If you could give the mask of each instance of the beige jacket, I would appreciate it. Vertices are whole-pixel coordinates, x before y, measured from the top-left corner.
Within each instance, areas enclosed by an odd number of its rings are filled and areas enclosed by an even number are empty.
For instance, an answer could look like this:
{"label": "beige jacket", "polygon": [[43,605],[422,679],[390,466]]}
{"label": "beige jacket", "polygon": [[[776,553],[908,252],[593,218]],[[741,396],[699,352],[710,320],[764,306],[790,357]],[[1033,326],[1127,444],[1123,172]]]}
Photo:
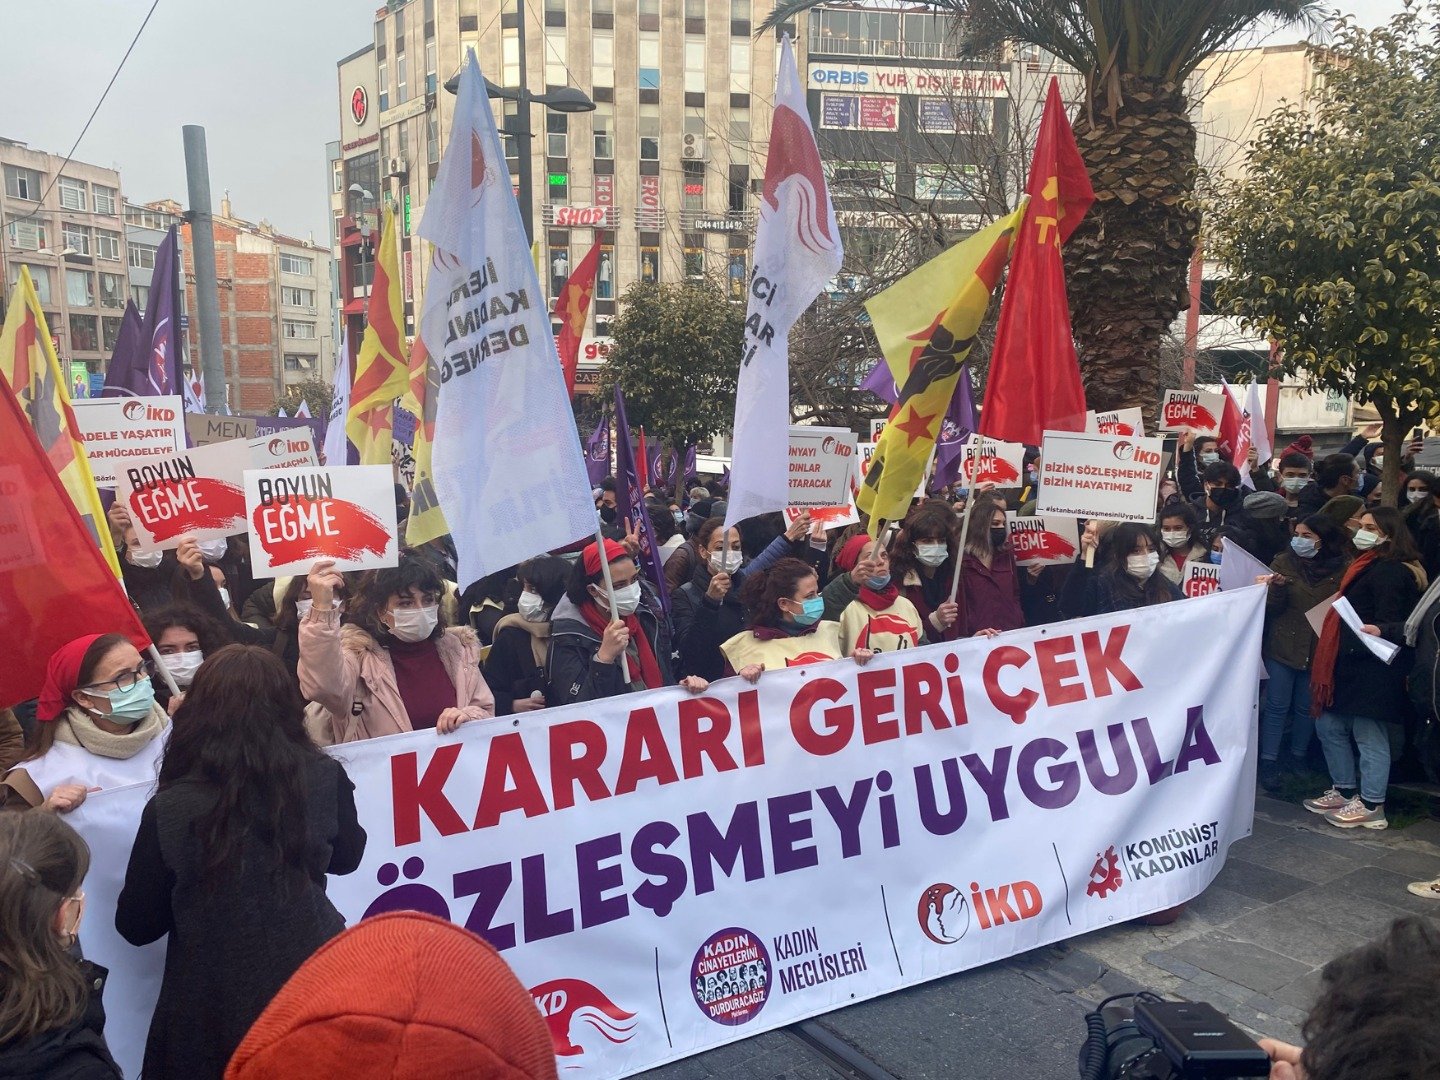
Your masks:
{"label": "beige jacket", "polygon": [[[355,741],[413,730],[402,700],[388,650],[360,627],[340,622],[339,612],[312,609],[299,628],[299,681],[303,696],[326,710],[334,743]],[[494,716],[494,698],[480,671],[480,644],[474,631],[468,627],[450,627],[436,640],[441,660],[456,690],[456,705],[468,721]]]}

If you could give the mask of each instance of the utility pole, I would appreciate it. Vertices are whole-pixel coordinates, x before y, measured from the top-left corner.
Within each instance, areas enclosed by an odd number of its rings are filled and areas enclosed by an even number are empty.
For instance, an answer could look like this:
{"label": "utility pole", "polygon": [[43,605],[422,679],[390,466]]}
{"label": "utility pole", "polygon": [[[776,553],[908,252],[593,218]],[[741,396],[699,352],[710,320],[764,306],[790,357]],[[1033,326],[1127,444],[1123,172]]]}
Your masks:
{"label": "utility pole", "polygon": [[218,293],[211,199],[205,129],[197,125],[185,125],[182,129],[187,179],[189,210],[186,217],[192,228],[192,246],[196,287],[196,306],[199,325],[201,366],[205,387],[205,412],[213,414],[226,411],[227,391],[220,335]]}

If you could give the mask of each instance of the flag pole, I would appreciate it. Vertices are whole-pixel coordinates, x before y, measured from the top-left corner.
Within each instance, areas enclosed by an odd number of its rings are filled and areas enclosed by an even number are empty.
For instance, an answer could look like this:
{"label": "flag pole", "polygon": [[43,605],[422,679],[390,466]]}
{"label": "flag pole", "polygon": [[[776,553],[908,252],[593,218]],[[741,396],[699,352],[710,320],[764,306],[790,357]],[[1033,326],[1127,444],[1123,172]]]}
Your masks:
{"label": "flag pole", "polygon": [[[618,621],[620,617],[608,560],[605,553],[605,538],[601,529],[598,525],[595,536],[604,585],[608,599],[612,621]],[[629,664],[623,649],[619,658],[621,666],[622,677],[627,685],[630,683]]]}
{"label": "flag pole", "polygon": [[[985,438],[982,433],[976,431],[976,440],[971,458],[970,478],[968,482],[966,506],[962,514],[962,523],[960,539],[949,598],[950,602],[956,602],[960,583],[961,571],[969,525],[976,494],[976,476],[978,475]],[[964,459],[962,455],[962,478],[964,475]]]}

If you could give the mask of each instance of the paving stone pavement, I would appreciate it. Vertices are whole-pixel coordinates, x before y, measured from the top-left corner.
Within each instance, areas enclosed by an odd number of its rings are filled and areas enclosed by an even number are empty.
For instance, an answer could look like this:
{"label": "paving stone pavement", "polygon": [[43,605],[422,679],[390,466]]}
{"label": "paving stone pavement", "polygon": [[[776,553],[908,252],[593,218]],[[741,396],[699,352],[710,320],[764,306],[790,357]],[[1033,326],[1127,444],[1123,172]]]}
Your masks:
{"label": "paving stone pavement", "polygon": [[[1211,887],[1171,926],[1118,925],[949,978],[937,980],[819,1017],[822,1026],[895,1077],[917,1080],[946,1077],[986,1080],[1074,1077],[1086,1010],[1110,994],[1145,988],[1167,995],[1211,1002],[1250,1032],[1296,1042],[1325,961],[1383,932],[1393,919],[1412,912],[1440,922],[1440,903],[1413,897],[1404,886],[1440,873],[1440,820],[1425,820],[1400,831],[1336,830],[1300,807],[1260,796],[1252,836],[1231,845],[1226,865]],[[644,1074],[653,1080],[707,1080],[712,1077],[826,1080],[857,1075],[823,1059],[782,1029]]]}

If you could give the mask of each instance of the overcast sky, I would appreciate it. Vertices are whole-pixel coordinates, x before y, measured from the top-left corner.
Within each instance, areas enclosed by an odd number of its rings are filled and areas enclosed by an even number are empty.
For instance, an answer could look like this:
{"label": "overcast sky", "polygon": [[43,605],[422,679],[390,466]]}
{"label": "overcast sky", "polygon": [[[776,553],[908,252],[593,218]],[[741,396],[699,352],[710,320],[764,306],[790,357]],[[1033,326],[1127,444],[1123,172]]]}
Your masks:
{"label": "overcast sky", "polygon": [[[124,194],[137,203],[166,197],[187,201],[180,127],[194,123],[207,127],[211,183],[217,210],[222,191],[230,190],[235,214],[253,220],[268,218],[280,231],[326,243],[329,216],[324,144],[338,137],[336,61],[370,41],[377,0],[247,0],[242,4],[223,4],[215,0],[162,0],[76,154],[78,159],[121,169]],[[6,55],[0,67],[0,134],[61,155],[70,148],[149,7],[152,0],[0,0]],[[1337,0],[1338,7],[1370,25],[1399,10],[1400,0]],[[1294,33],[1271,41],[1295,40]]]}

